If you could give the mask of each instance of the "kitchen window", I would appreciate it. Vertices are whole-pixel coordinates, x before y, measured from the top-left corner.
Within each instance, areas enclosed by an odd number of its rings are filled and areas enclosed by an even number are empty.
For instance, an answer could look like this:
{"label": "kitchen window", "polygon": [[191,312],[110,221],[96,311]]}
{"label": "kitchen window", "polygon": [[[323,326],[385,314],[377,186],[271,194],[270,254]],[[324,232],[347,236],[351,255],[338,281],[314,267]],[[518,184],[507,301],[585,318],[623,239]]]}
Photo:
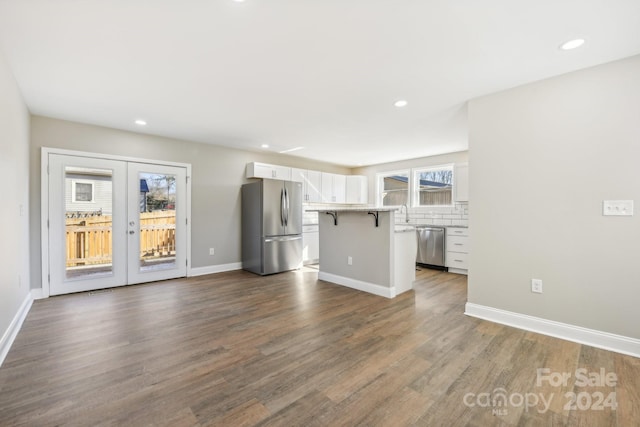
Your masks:
{"label": "kitchen window", "polygon": [[454,164],[443,165],[432,167],[413,169],[413,186],[414,200],[413,207],[453,206],[453,194]]}
{"label": "kitchen window", "polygon": [[400,206],[409,203],[409,180],[410,174],[409,170],[402,170],[400,171],[387,172],[377,174],[377,206]]}

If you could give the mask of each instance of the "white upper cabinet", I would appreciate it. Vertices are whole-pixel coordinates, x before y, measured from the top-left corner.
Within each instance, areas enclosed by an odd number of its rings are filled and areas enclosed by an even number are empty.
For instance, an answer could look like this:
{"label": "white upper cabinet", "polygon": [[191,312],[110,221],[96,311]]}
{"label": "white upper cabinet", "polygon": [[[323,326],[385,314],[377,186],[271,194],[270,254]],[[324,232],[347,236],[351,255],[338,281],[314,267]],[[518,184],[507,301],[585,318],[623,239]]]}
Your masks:
{"label": "white upper cabinet", "polygon": [[304,183],[306,180],[307,170],[295,168],[291,168],[291,179],[292,181]]}
{"label": "white upper cabinet", "polygon": [[291,171],[292,176],[290,180],[300,182],[303,184],[303,202],[318,203],[322,201],[321,188],[322,181],[321,180],[321,172],[317,171],[292,168]]}
{"label": "white upper cabinet", "polygon": [[366,176],[355,175],[346,176],[346,203],[351,204],[368,204],[368,182]]}
{"label": "white upper cabinet", "polygon": [[303,202],[314,203],[337,203],[366,204],[368,200],[368,193],[367,178],[363,176],[348,176],[344,175],[268,164],[256,162],[246,164],[246,178],[257,178],[289,180],[303,183]]}
{"label": "white upper cabinet", "polygon": [[468,163],[455,164],[454,179],[455,201],[462,202],[468,202],[469,198],[469,182]]}
{"label": "white upper cabinet", "polygon": [[333,182],[334,186],[333,191],[335,199],[335,203],[346,203],[346,175],[339,175],[335,174]]}
{"label": "white upper cabinet", "polygon": [[247,164],[246,171],[246,178],[264,178],[271,179],[290,180],[292,179],[291,172],[291,168],[282,166],[261,163],[254,162]]}
{"label": "white upper cabinet", "polygon": [[307,201],[310,202],[320,203],[322,200],[321,195],[321,172],[317,171],[307,170],[307,176],[306,187]]}
{"label": "white upper cabinet", "polygon": [[346,203],[346,176],[330,173],[321,172],[321,176],[322,188],[321,187],[322,201],[324,203]]}

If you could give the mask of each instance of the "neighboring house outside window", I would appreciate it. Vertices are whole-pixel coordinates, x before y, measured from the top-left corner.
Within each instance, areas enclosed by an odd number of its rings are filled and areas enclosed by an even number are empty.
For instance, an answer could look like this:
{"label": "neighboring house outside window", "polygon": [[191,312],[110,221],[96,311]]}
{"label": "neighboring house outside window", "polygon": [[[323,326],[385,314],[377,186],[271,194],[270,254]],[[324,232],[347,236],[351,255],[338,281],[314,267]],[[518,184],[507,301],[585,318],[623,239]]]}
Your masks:
{"label": "neighboring house outside window", "polygon": [[453,184],[454,164],[421,168],[413,170],[413,179],[414,207],[451,206],[453,206]]}
{"label": "neighboring house outside window", "polygon": [[400,206],[409,204],[409,170],[401,170],[403,171],[398,171],[383,173],[377,175],[377,206]]}
{"label": "neighboring house outside window", "polygon": [[74,180],[72,183],[72,198],[73,202],[94,202],[94,186],[92,182],[82,181],[78,181]]}

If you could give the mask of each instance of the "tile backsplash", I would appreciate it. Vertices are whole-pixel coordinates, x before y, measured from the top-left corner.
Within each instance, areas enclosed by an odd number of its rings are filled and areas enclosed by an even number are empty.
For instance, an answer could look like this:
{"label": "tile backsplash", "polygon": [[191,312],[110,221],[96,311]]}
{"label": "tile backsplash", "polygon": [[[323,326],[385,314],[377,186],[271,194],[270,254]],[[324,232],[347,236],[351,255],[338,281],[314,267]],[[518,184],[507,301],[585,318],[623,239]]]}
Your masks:
{"label": "tile backsplash", "polygon": [[[306,225],[314,224],[318,224],[318,212],[307,212],[306,210],[307,206],[303,206],[304,211],[303,212],[303,224]],[[318,209],[318,207],[314,206],[310,206],[307,208],[312,209]]]}
{"label": "tile backsplash", "polygon": [[[453,207],[415,208],[408,208],[409,225],[447,225],[468,226],[468,202],[456,202]],[[306,209],[328,209],[340,207],[348,207],[353,205],[339,205],[331,204],[327,205],[315,204],[303,204],[303,224],[318,224],[318,212],[307,212]],[[397,224],[405,224],[405,216],[404,207],[401,212],[395,211],[395,220]]]}
{"label": "tile backsplash", "polygon": [[[409,224],[416,225],[468,226],[468,202],[456,202],[453,207],[441,207],[427,208],[423,207],[417,208],[408,207],[408,214]],[[401,224],[406,223],[404,209],[403,207],[402,212],[396,211],[395,218],[396,223]]]}
{"label": "tile backsplash", "polygon": [[318,212],[308,212],[307,209],[312,210],[323,209],[327,209],[327,210],[344,208],[361,207],[366,205],[339,204],[303,203],[303,225],[318,224]]}

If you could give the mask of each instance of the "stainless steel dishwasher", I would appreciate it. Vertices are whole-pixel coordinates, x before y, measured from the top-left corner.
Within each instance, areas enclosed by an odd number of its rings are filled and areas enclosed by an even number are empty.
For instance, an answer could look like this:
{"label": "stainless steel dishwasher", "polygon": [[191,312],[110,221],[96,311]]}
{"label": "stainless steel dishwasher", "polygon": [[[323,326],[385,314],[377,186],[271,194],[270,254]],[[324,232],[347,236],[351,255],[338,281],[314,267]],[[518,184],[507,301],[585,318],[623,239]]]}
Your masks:
{"label": "stainless steel dishwasher", "polygon": [[416,263],[431,266],[435,266],[444,269],[445,265],[445,228],[437,226],[418,226],[416,228],[418,244]]}

